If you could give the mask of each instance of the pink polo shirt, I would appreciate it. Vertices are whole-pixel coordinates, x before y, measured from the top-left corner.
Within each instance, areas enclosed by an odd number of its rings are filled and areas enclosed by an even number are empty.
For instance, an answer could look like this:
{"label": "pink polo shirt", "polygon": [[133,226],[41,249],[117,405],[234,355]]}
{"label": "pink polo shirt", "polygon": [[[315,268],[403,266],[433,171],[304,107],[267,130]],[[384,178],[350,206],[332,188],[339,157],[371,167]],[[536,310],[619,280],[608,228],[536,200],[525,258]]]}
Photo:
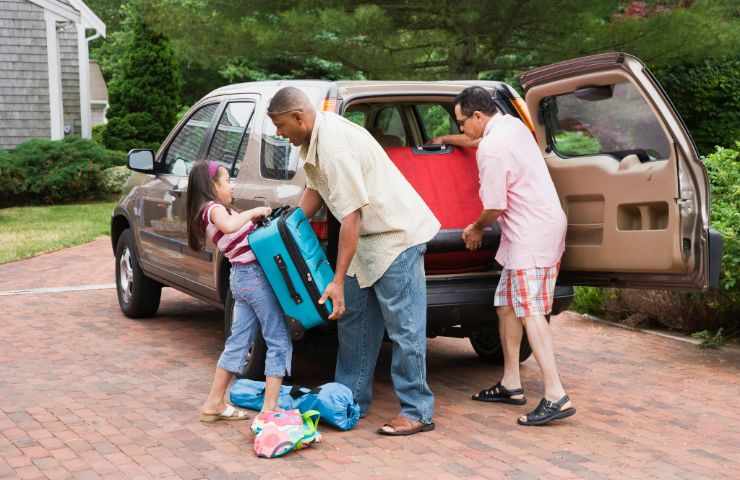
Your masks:
{"label": "pink polo shirt", "polygon": [[484,208],[504,211],[498,219],[502,234],[500,245],[495,258],[497,262],[508,269],[524,269],[536,267],[551,267],[558,263],[563,253],[567,221],[545,162],[532,133],[521,121],[510,115],[496,114],[488,123],[477,151],[480,185],[480,197]]}

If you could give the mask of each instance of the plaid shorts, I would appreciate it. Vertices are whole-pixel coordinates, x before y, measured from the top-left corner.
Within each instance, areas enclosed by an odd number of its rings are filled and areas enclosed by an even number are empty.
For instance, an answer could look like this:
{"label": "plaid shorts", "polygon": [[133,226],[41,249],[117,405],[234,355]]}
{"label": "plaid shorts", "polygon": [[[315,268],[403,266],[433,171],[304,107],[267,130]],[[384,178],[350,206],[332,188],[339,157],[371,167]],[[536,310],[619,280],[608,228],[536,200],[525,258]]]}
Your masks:
{"label": "plaid shorts", "polygon": [[512,306],[518,318],[534,315],[548,315],[552,310],[555,285],[559,269],[559,263],[550,267],[539,267],[517,270],[503,269],[495,294],[494,306]]}

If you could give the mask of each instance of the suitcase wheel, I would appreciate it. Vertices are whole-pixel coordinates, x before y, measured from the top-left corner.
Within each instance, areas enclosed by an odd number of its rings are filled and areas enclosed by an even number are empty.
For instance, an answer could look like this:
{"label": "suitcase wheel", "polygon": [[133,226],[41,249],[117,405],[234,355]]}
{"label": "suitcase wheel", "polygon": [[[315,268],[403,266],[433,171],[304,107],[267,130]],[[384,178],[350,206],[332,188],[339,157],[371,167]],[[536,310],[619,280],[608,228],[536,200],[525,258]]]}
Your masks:
{"label": "suitcase wheel", "polygon": [[295,319],[291,317],[286,317],[286,319],[290,332],[291,337],[293,341],[297,341],[301,340],[304,336],[305,330],[301,323]]}

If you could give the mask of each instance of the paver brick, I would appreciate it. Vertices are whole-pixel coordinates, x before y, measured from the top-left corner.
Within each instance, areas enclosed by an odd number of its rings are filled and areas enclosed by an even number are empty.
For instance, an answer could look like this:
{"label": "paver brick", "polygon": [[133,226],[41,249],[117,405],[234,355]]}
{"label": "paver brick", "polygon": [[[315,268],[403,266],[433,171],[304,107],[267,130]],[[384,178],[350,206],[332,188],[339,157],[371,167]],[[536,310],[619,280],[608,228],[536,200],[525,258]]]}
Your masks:
{"label": "paver brick", "polygon": [[[562,378],[579,414],[553,427],[534,429],[516,426],[516,417],[534,406],[542,394],[539,370],[533,358],[522,364],[523,386],[530,401],[526,408],[470,402],[470,394],[498,381],[502,368],[480,363],[466,339],[435,338],[429,341],[429,383],[436,395],[436,431],[408,438],[382,438],[373,431],[398,413],[389,376],[390,346],[384,345],[376,374],[374,406],[352,432],[341,432],[322,426],[323,443],[278,460],[255,459],[248,423],[199,424],[197,411],[207,392],[222,342],[221,311],[166,288],[158,317],[133,321],[120,314],[114,290],[0,297],[0,310],[5,314],[0,343],[14,348],[0,350],[0,471],[19,478],[179,478],[189,480],[208,478],[288,478],[325,479],[409,478],[562,479],[585,478],[735,479],[740,468],[740,354],[736,350],[702,351],[692,345],[594,323],[570,312],[551,319]],[[113,282],[113,260],[107,238],[87,245],[0,267],[0,290],[107,283]],[[319,345],[295,349],[296,381],[310,385],[326,382],[334,360]]]}

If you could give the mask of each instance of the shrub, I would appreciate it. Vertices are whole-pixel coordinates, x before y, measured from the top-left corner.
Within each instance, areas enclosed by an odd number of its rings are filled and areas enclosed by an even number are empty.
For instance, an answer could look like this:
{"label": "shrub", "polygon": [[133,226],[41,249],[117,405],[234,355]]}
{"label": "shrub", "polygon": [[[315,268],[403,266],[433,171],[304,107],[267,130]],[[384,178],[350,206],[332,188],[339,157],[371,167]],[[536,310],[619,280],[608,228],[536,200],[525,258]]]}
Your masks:
{"label": "shrub", "polygon": [[167,39],[147,24],[141,10],[143,3],[131,2],[123,7],[125,14],[122,30],[126,32],[113,40],[119,43],[116,53],[117,61],[109,65],[112,75],[109,85],[109,109],[107,113],[108,123],[102,136],[105,146],[112,149],[127,151],[132,148],[155,148],[165,137],[175,123],[179,108],[179,94],[182,83],[179,67],[174,52]]}
{"label": "shrub", "polygon": [[154,138],[164,139],[167,133],[158,128],[153,117],[149,113],[143,112],[128,114],[124,116],[111,119],[108,123],[102,135],[104,145],[108,148],[126,152],[134,148],[149,148],[155,151],[159,148],[159,141],[148,141],[145,139],[151,139],[153,130],[158,130]]}
{"label": "shrub", "polygon": [[735,143],[735,149],[717,147],[714,153],[706,157],[705,161],[711,185],[711,226],[722,234],[724,241],[720,287],[721,298],[718,306],[720,311],[734,311],[740,314],[740,141]]}
{"label": "shrub", "polygon": [[740,137],[740,57],[726,59],[708,59],[698,64],[679,64],[656,70],[656,75],[684,120],[702,155],[712,154],[715,145],[732,146]]}
{"label": "shrub", "polygon": [[103,136],[107,126],[106,124],[100,124],[92,127],[92,140],[99,145],[104,146]]}
{"label": "shrub", "polygon": [[572,304],[571,305],[571,309],[580,313],[585,313],[598,316],[603,315],[606,298],[606,290],[600,288],[580,286],[582,287],[575,287],[575,296]]}
{"label": "shrub", "polygon": [[25,177],[23,169],[12,161],[12,156],[11,151],[4,150],[0,150],[0,179],[3,179],[0,183],[0,206],[9,203],[10,200],[23,191],[23,184]]}
{"label": "shrub", "polygon": [[0,202],[3,206],[20,205],[31,203],[51,203],[98,198],[105,192],[101,182],[101,173],[104,169],[126,164],[126,153],[108,150],[92,141],[72,136],[60,141],[55,141],[40,139],[28,141],[11,150],[0,155],[0,176],[3,180],[0,184]]}
{"label": "shrub", "polygon": [[122,192],[125,185],[132,173],[127,166],[114,166],[102,171],[101,177],[102,187],[104,191],[113,194],[118,194]]}

